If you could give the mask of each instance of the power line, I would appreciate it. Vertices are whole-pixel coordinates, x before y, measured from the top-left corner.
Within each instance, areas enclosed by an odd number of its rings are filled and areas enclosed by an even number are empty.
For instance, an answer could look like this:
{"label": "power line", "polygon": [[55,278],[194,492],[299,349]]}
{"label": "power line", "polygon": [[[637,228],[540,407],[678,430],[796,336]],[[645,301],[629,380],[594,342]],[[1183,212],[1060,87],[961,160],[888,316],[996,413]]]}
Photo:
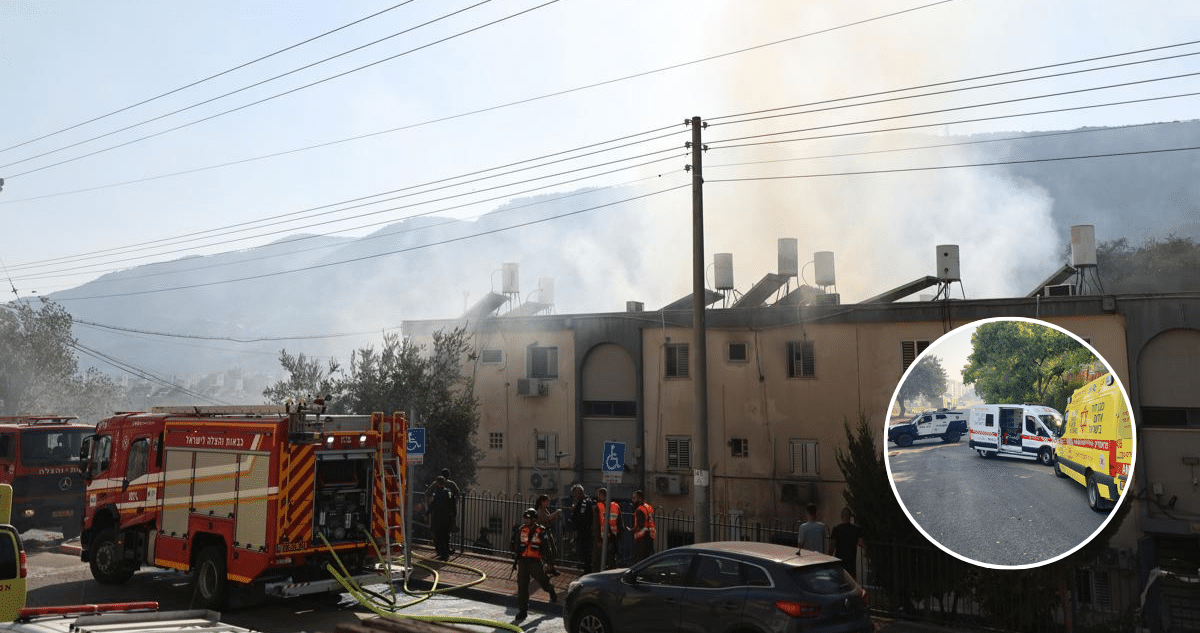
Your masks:
{"label": "power line", "polygon": [[[370,335],[380,333],[379,329],[369,331],[315,335],[272,336],[268,337],[242,338],[160,332],[96,323],[76,318],[72,318],[73,323],[100,329],[120,332],[149,335],[159,337],[233,342],[238,343],[252,343],[297,340],[310,340],[351,337]],[[383,328],[383,332],[389,329],[399,330],[399,326],[392,328]]]}
{"label": "power line", "polygon": [[[863,131],[849,132],[808,137],[726,145],[709,149],[729,149],[759,145],[774,144],[826,139],[867,134],[902,131],[933,127],[998,120],[1008,118],[1049,114],[1121,105],[1126,105],[1171,99],[1198,96],[1200,92],[1192,92],[1164,96],[1052,109],[1012,115],[1001,115],[955,120]],[[866,121],[830,125],[804,129],[758,135],[753,138],[856,125]],[[929,113],[914,113],[914,114],[886,117],[880,120],[917,116]]]}
{"label": "power line", "polygon": [[[190,267],[185,269],[142,274],[115,280],[107,280],[101,279],[90,282],[94,285],[101,285],[107,283],[123,283],[134,280],[176,274],[183,272],[189,273],[212,269],[238,265],[282,257],[293,257],[299,254],[332,248],[342,248],[344,244],[320,246],[249,258],[235,262],[229,262]],[[511,212],[543,205],[608,189],[620,187],[656,177],[656,175],[598,189],[583,189],[571,193],[521,205],[513,205],[484,214]],[[484,200],[461,204],[403,217],[404,220],[457,209],[485,202],[507,198],[513,195],[521,195],[559,186],[574,181],[565,181]],[[360,243],[368,240],[389,238],[408,233],[449,225],[461,221],[454,219],[448,219],[444,221],[428,225],[366,236],[358,239]],[[289,243],[295,243],[359,229],[391,223],[396,220],[385,220],[318,235],[300,236]],[[75,276],[80,273],[68,275],[46,274],[20,276],[21,280],[47,279],[56,276]],[[671,159],[667,158],[643,163],[629,167],[639,167]],[[400,209],[418,205],[400,205],[383,211]],[[606,173],[613,173],[627,169],[623,168]],[[74,270],[85,270],[90,267],[82,267]],[[59,270],[51,273],[67,272]]]}
{"label": "power line", "polygon": [[468,235],[448,238],[438,241],[350,259],[323,263],[305,267],[226,280],[193,284],[167,288],[81,297],[61,298],[60,302],[134,296],[181,290],[186,290],[260,279],[320,269],[379,258],[404,253],[495,234],[584,213],[658,195],[692,186],[688,183],[607,203],[502,227]]}
{"label": "power line", "polygon": [[[1200,44],[1199,40],[1185,42],[1131,51],[994,73],[857,95],[828,99],[812,102],[719,116],[706,119],[712,127],[827,110],[831,108],[795,113],[777,114],[762,117],[720,122],[726,119],[778,112],[785,110],[873,97],[974,81],[1096,61]],[[1052,74],[934,92],[846,105],[839,107],[851,107],[919,97],[936,95],[1057,77],[1175,59],[1196,55],[1200,52],[1191,52],[1155,58]]]}
{"label": "power line", "polygon": [[[438,118],[365,135],[255,158],[246,160],[258,160],[275,156],[369,137],[447,121],[546,99],[660,73],[769,47],[897,16],[948,3],[955,0],[940,0],[935,2],[890,13],[752,46],[602,81],[497,105]],[[310,84],[296,89],[177,127],[98,151],[14,175],[20,176],[88,157],[98,153],[150,138],[236,111],[317,84]],[[526,11],[536,10],[546,5],[540,5]],[[336,75],[321,81],[340,77]],[[388,58],[372,65],[393,59]],[[439,41],[425,46],[441,43]],[[490,23],[477,28],[487,27]],[[403,55],[414,51],[406,51]]]}
{"label": "power line", "polygon": [[[542,4],[489,22],[380,60],[346,71],[267,97],[224,111],[163,130],[67,159],[14,174],[8,178],[23,176],[66,164],[166,134],[242,110],[339,78],[460,37],[506,21],[555,3],[561,0],[549,0]],[[113,132],[62,148],[3,165],[0,165],[0,169],[19,164],[115,133]]]}
{"label": "power line", "polygon": [[0,149],[0,153],[21,147],[104,119],[163,98],[228,74],[286,52],[381,15],[408,4],[416,0],[405,1],[302,41],[233,67],[141,101],[84,121],[8,147]]}
{"label": "power line", "polygon": [[1193,147],[1173,148],[1108,153],[1078,156],[1027,159],[935,166],[897,168],[813,174],[714,179],[706,179],[705,183],[726,182],[738,182],[833,177],[931,171],[983,167],[1093,159],[1200,150],[1200,146]]}
{"label": "power line", "polygon": [[70,345],[78,351],[128,373],[136,377],[144,379],[157,384],[178,390],[186,395],[216,404],[230,404],[228,403],[188,389],[167,379],[163,378],[145,370],[77,342]]}
{"label": "power line", "polygon": [[[558,173],[445,196],[439,198],[374,210],[346,217],[332,219],[251,235],[222,240],[222,245],[277,235],[297,230],[322,226],[445,201],[486,192],[534,182],[555,176],[564,175],[613,164],[680,150],[679,148],[669,148],[598,164],[591,165]],[[388,219],[347,228],[316,236],[303,236],[293,241],[327,236],[336,233],[342,233],[458,209],[544,190],[650,165],[675,158],[670,156],[646,161],[605,171],[538,186],[523,190],[412,214],[396,219]],[[96,264],[88,264],[71,268],[61,268],[37,275],[28,274],[15,277],[22,280],[41,279],[48,275],[92,269],[95,265],[107,266],[124,262],[135,261],[164,254],[161,251],[117,260],[110,260]],[[312,217],[364,207],[409,197],[416,194],[408,194],[389,199],[380,200],[346,207],[311,216]],[[241,233],[246,230],[237,230],[222,234],[210,235],[204,238],[176,241],[174,245],[211,238]],[[549,200],[527,205],[522,205],[504,210],[512,210],[545,203]],[[202,248],[211,244],[205,244],[184,249],[183,251]],[[292,252],[278,255],[280,256],[295,254]],[[174,250],[172,254],[178,254],[181,250]],[[270,224],[254,228],[266,228]],[[34,266],[25,265],[23,270]],[[84,258],[74,258],[79,261]],[[275,256],[267,256],[262,259]]]}

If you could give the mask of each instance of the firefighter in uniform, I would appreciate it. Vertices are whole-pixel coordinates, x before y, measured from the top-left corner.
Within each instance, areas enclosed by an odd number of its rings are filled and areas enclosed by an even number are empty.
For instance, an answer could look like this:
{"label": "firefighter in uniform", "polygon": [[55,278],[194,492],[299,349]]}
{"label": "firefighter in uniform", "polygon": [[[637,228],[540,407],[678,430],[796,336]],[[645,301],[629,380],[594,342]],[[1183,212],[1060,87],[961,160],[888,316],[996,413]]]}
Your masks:
{"label": "firefighter in uniform", "polygon": [[551,559],[554,549],[553,536],[537,522],[538,514],[537,509],[529,508],[523,514],[523,524],[515,527],[511,541],[511,548],[515,557],[518,590],[517,599],[518,612],[515,618],[519,621],[526,617],[529,598],[529,581],[534,578],[549,593],[549,601],[553,603],[557,601],[557,594],[545,571],[546,561]]}
{"label": "firefighter in uniform", "polygon": [[[620,510],[617,503],[607,501],[607,489],[602,487],[596,490],[596,526],[592,556],[592,570],[599,571],[615,568],[617,564],[617,553],[620,531]],[[606,533],[608,536],[606,545],[603,541]]]}
{"label": "firefighter in uniform", "polygon": [[654,511],[651,505],[644,501],[644,491],[638,490],[633,493],[632,500],[634,508],[633,521],[633,533],[634,543],[633,554],[634,562],[640,561],[651,555],[654,551],[654,544],[656,536],[656,526],[654,518]]}

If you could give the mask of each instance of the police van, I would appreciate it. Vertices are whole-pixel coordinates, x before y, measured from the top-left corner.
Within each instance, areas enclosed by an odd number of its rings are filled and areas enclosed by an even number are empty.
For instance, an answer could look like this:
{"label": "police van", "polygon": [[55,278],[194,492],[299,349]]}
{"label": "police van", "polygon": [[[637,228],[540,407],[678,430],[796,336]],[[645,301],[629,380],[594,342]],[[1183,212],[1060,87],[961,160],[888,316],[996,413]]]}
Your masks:
{"label": "police van", "polygon": [[888,440],[902,447],[910,446],[916,440],[932,438],[936,437],[947,443],[957,442],[961,436],[967,433],[967,412],[945,409],[934,411],[928,411],[918,414],[908,421],[893,425],[887,429]]}
{"label": "police van", "polygon": [[998,455],[1036,460],[1048,467],[1055,462],[1055,441],[1063,427],[1063,416],[1053,408],[1035,404],[987,404],[972,407],[969,422],[970,441],[968,445],[984,459]]}
{"label": "police van", "polygon": [[1131,472],[1134,444],[1132,424],[1126,401],[1111,372],[1077,389],[1068,401],[1065,430],[1059,439],[1057,449],[1058,460],[1055,466],[1056,476],[1069,478],[1086,488],[1089,507],[1096,511],[1105,511],[1112,508],[1123,492]]}

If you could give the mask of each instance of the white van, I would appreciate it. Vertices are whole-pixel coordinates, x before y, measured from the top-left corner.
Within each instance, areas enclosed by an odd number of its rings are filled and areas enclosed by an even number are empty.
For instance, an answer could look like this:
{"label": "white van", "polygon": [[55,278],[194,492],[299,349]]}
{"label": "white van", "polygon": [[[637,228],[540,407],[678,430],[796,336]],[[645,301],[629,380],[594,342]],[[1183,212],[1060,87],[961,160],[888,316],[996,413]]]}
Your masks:
{"label": "white van", "polygon": [[997,454],[1028,459],[1035,459],[1047,467],[1055,463],[1054,445],[1063,427],[1063,414],[1047,406],[1030,404],[987,404],[972,407],[969,422],[969,447],[977,451],[982,458],[989,458]]}

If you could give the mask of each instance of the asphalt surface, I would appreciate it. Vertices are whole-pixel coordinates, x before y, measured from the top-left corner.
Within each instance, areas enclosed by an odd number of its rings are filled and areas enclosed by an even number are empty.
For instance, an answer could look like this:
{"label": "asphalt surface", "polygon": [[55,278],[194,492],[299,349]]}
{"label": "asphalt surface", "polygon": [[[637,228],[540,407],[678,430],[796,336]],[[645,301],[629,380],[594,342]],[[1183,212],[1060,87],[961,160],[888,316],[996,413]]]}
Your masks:
{"label": "asphalt surface", "polygon": [[[448,562],[435,561],[432,547],[413,547],[413,558],[423,564],[414,567],[406,585],[412,596],[398,590],[394,602],[405,606],[397,611],[400,615],[458,617],[518,625],[523,631],[541,633],[564,633],[567,629],[562,617],[562,602],[568,584],[579,576],[575,570],[560,568],[560,575],[552,579],[560,600],[557,604],[548,602],[548,595],[532,582],[530,603],[526,619],[517,621],[515,573],[511,571],[511,559],[472,553],[455,554]],[[343,594],[340,607],[314,605],[310,612],[298,611],[283,616],[277,603],[241,605],[224,615],[221,620],[258,631],[268,632],[301,631],[312,633],[332,633],[334,620],[344,622],[347,609],[353,611],[357,619],[370,619],[376,615],[357,603],[347,594]],[[147,573],[151,568],[144,568],[137,578],[143,599],[159,599],[157,594],[187,592],[175,585],[186,584],[186,578],[173,572]],[[64,542],[48,534],[26,534],[24,538],[44,539],[32,546],[59,555],[55,565],[78,566],[81,574],[87,575],[86,564],[78,562],[79,545],[77,540]],[[947,633],[958,630],[911,621],[874,618],[876,633]],[[453,623],[465,631],[503,631],[494,625]],[[369,588],[382,595],[391,593],[385,584]],[[340,619],[327,618],[324,612],[331,609],[341,613]],[[295,625],[295,617],[308,619],[309,628]],[[82,583],[90,587],[101,587],[89,578]],[[79,599],[68,599],[64,604],[78,603]],[[186,605],[170,605],[169,608],[186,608]]]}
{"label": "asphalt surface", "polygon": [[956,443],[922,442],[903,449],[889,444],[887,453],[893,481],[900,501],[916,524],[932,539],[950,551],[977,562],[1002,566],[1027,566],[1047,562],[1067,553],[1091,538],[1105,522],[1109,514],[1093,512],[1088,505],[1084,489],[1069,480],[1056,477],[1052,468],[1033,461],[1004,457],[981,458],[964,440]]}

